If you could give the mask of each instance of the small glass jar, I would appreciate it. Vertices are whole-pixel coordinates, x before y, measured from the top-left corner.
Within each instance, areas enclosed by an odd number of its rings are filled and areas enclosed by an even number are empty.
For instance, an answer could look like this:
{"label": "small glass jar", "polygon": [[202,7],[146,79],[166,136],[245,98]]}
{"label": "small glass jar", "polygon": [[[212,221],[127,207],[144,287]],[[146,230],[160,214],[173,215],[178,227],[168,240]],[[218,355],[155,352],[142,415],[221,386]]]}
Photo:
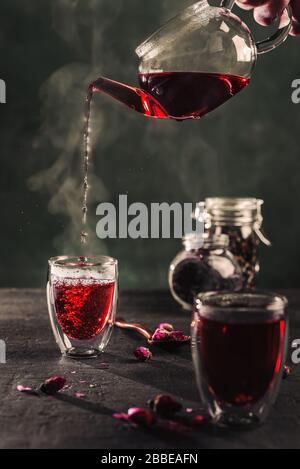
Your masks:
{"label": "small glass jar", "polygon": [[256,198],[207,198],[205,201],[200,203],[194,215],[197,219],[199,213],[202,217],[204,209],[205,228],[211,236],[226,234],[229,236],[229,250],[234,255],[242,270],[243,274],[243,289],[252,288],[255,283],[255,277],[260,269],[258,257],[258,247],[261,242],[267,246],[271,245],[270,241],[266,238],[262,231],[262,225],[263,219],[261,209],[264,201]]}
{"label": "small glass jar", "polygon": [[210,291],[221,291],[226,290],[235,291],[239,291],[242,287],[243,282],[242,273],[238,263],[228,249],[229,243],[229,239],[227,235],[218,235],[210,236],[207,234],[202,235],[196,234],[185,235],[183,239],[184,250],[179,253],[171,263],[169,271],[169,285],[173,298],[186,310],[192,310],[194,299],[199,293]]}

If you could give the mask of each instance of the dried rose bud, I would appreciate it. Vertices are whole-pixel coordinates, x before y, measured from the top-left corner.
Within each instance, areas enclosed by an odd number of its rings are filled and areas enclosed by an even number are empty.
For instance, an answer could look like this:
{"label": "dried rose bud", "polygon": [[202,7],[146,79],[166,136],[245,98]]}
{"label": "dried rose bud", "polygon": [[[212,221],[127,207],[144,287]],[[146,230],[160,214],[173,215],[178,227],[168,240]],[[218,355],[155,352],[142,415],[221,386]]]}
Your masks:
{"label": "dried rose bud", "polygon": [[145,362],[151,359],[152,358],[152,354],[151,352],[148,348],[144,347],[139,347],[135,349],[134,354],[138,361]]}
{"label": "dried rose bud", "polygon": [[163,330],[169,332],[169,333],[173,331],[174,329],[173,325],[172,325],[168,323],[160,323],[157,328],[158,329]]}
{"label": "dried rose bud", "polygon": [[53,395],[60,391],[65,385],[66,384],[66,380],[64,377],[60,376],[53,376],[48,379],[41,385],[40,390],[46,394],[51,395]]}
{"label": "dried rose bud", "polygon": [[140,425],[149,426],[153,424],[155,420],[154,413],[146,409],[140,408],[130,408],[128,411],[128,419],[133,423]]}
{"label": "dried rose bud", "polygon": [[284,380],[288,378],[291,375],[292,371],[291,367],[287,365],[284,366],[283,374],[283,378]]}
{"label": "dried rose bud", "polygon": [[182,341],[184,342],[188,340],[189,340],[189,336],[187,336],[181,331],[173,331],[171,334],[172,341],[173,340],[178,341],[178,342]]}
{"label": "dried rose bud", "polygon": [[153,335],[152,336],[151,340],[155,342],[160,341],[165,341],[170,340],[170,333],[163,329],[156,329]]}
{"label": "dried rose bud", "polygon": [[149,402],[149,407],[155,412],[161,416],[167,417],[173,415],[173,414],[178,412],[182,409],[182,405],[171,396],[169,395],[157,395],[153,400]]}

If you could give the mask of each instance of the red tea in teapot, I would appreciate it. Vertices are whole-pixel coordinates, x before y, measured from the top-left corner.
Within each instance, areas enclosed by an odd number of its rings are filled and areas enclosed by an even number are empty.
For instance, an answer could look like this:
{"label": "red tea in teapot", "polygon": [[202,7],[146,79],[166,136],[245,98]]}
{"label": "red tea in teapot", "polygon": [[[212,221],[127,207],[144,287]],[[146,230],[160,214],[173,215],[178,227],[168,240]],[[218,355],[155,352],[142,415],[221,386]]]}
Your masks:
{"label": "red tea in teapot", "polygon": [[162,119],[174,119],[179,121],[189,119],[196,119],[203,116],[228,100],[244,88],[249,84],[249,79],[244,77],[211,73],[193,72],[164,72],[158,73],[139,74],[139,80],[141,88],[134,87],[101,77],[90,86],[90,93],[103,92],[134,110],[147,116]]}
{"label": "red tea in teapot", "polygon": [[[140,74],[139,79],[141,87],[158,101],[166,113],[168,118],[172,119],[181,120],[199,118],[218,107],[239,92],[249,84],[249,79],[238,76],[226,75],[211,73],[187,72],[165,72],[161,73]],[[156,115],[152,117],[161,117]]]}

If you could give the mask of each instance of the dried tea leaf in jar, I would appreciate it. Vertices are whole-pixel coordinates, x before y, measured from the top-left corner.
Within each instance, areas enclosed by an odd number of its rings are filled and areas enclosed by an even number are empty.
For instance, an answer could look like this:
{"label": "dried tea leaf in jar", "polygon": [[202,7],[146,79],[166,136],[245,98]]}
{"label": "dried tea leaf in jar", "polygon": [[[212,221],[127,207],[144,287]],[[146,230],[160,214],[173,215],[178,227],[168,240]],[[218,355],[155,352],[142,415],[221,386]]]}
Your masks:
{"label": "dried tea leaf in jar", "polygon": [[229,239],[227,235],[191,234],[184,236],[183,241],[184,249],[177,255],[170,265],[169,274],[169,286],[173,297],[185,310],[191,310],[192,308],[195,296],[202,292],[213,291],[238,291],[242,288],[243,282],[242,272],[238,263],[228,249],[229,243]]}
{"label": "dried tea leaf in jar", "polygon": [[[267,246],[271,245],[270,241],[264,235],[262,229],[263,219],[261,209],[264,202],[262,200],[254,198],[207,198],[204,203],[202,201],[199,205],[203,212],[203,206],[205,213],[205,225],[208,232],[211,236],[225,234],[229,237],[229,250],[234,255],[242,270],[243,274],[243,288],[252,288],[255,283],[255,278],[259,270],[258,247],[261,242]],[[197,209],[194,215],[197,216]]]}

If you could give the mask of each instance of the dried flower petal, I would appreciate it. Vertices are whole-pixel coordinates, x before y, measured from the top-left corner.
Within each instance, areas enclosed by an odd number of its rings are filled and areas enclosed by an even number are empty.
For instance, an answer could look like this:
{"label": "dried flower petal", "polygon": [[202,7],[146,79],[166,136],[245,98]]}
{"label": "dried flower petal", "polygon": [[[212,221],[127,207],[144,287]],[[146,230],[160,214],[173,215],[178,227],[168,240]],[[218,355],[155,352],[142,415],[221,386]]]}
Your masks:
{"label": "dried flower petal", "polygon": [[169,332],[169,333],[173,331],[174,329],[173,325],[168,323],[161,323],[159,324],[157,329],[163,330]]}
{"label": "dried flower petal", "polygon": [[284,380],[288,378],[291,375],[292,371],[291,367],[287,365],[284,366],[283,374],[283,378]]}
{"label": "dried flower petal", "polygon": [[60,391],[65,385],[66,384],[66,380],[64,377],[60,376],[53,376],[48,379],[41,385],[40,390],[46,394],[51,395],[53,395]]}
{"label": "dried flower petal", "polygon": [[76,398],[82,398],[86,397],[86,394],[80,392],[76,392],[75,395]]}
{"label": "dried flower petal", "polygon": [[150,411],[146,409],[140,408],[132,408],[128,409],[128,419],[132,422],[139,425],[149,426],[153,424],[155,420],[154,414]]}
{"label": "dried flower petal", "polygon": [[17,388],[18,391],[23,393],[35,396],[39,396],[39,392],[35,389],[34,388],[21,385],[18,385]]}
{"label": "dried flower petal", "polygon": [[152,342],[179,343],[188,342],[190,338],[191,337],[187,336],[181,331],[168,330],[160,328],[157,328],[151,338]]}
{"label": "dried flower petal", "polygon": [[159,395],[154,398],[154,400],[150,401],[149,405],[152,410],[161,416],[162,416],[166,417],[178,412],[182,409],[182,405],[171,396],[169,395]]}
{"label": "dried flower petal", "polygon": [[188,340],[189,340],[189,336],[187,336],[181,331],[173,331],[171,334],[171,338],[176,341],[181,342],[181,341],[184,342]]}
{"label": "dried flower petal", "polygon": [[102,363],[100,363],[99,368],[102,369],[108,369],[109,368],[109,364],[104,362]]}
{"label": "dried flower petal", "polygon": [[128,418],[128,414],[124,413],[115,413],[114,412],[113,417],[116,419],[128,421],[129,417]]}
{"label": "dried flower petal", "polygon": [[193,411],[193,409],[191,408],[186,408],[186,412],[188,413],[192,413]]}
{"label": "dried flower petal", "polygon": [[127,413],[115,413],[114,412],[113,417],[117,419],[129,422],[135,425],[148,426],[152,425],[155,421],[155,419],[154,414],[150,411],[146,409],[140,408],[130,408]]}
{"label": "dried flower petal", "polygon": [[20,385],[18,385],[17,388],[17,390],[21,392],[25,392],[32,391],[32,388],[31,387],[27,387]]}
{"label": "dried flower petal", "polygon": [[156,341],[166,341],[170,339],[170,333],[163,329],[159,329],[159,328],[155,330],[154,334],[153,334],[151,339],[153,342]]}
{"label": "dried flower petal", "polygon": [[18,391],[21,392],[31,392],[34,390],[30,387],[26,387],[21,385],[18,385],[17,388]]}
{"label": "dried flower petal", "polygon": [[138,361],[144,362],[149,360],[152,358],[152,354],[150,350],[148,348],[144,347],[139,347],[135,349],[134,354]]}

